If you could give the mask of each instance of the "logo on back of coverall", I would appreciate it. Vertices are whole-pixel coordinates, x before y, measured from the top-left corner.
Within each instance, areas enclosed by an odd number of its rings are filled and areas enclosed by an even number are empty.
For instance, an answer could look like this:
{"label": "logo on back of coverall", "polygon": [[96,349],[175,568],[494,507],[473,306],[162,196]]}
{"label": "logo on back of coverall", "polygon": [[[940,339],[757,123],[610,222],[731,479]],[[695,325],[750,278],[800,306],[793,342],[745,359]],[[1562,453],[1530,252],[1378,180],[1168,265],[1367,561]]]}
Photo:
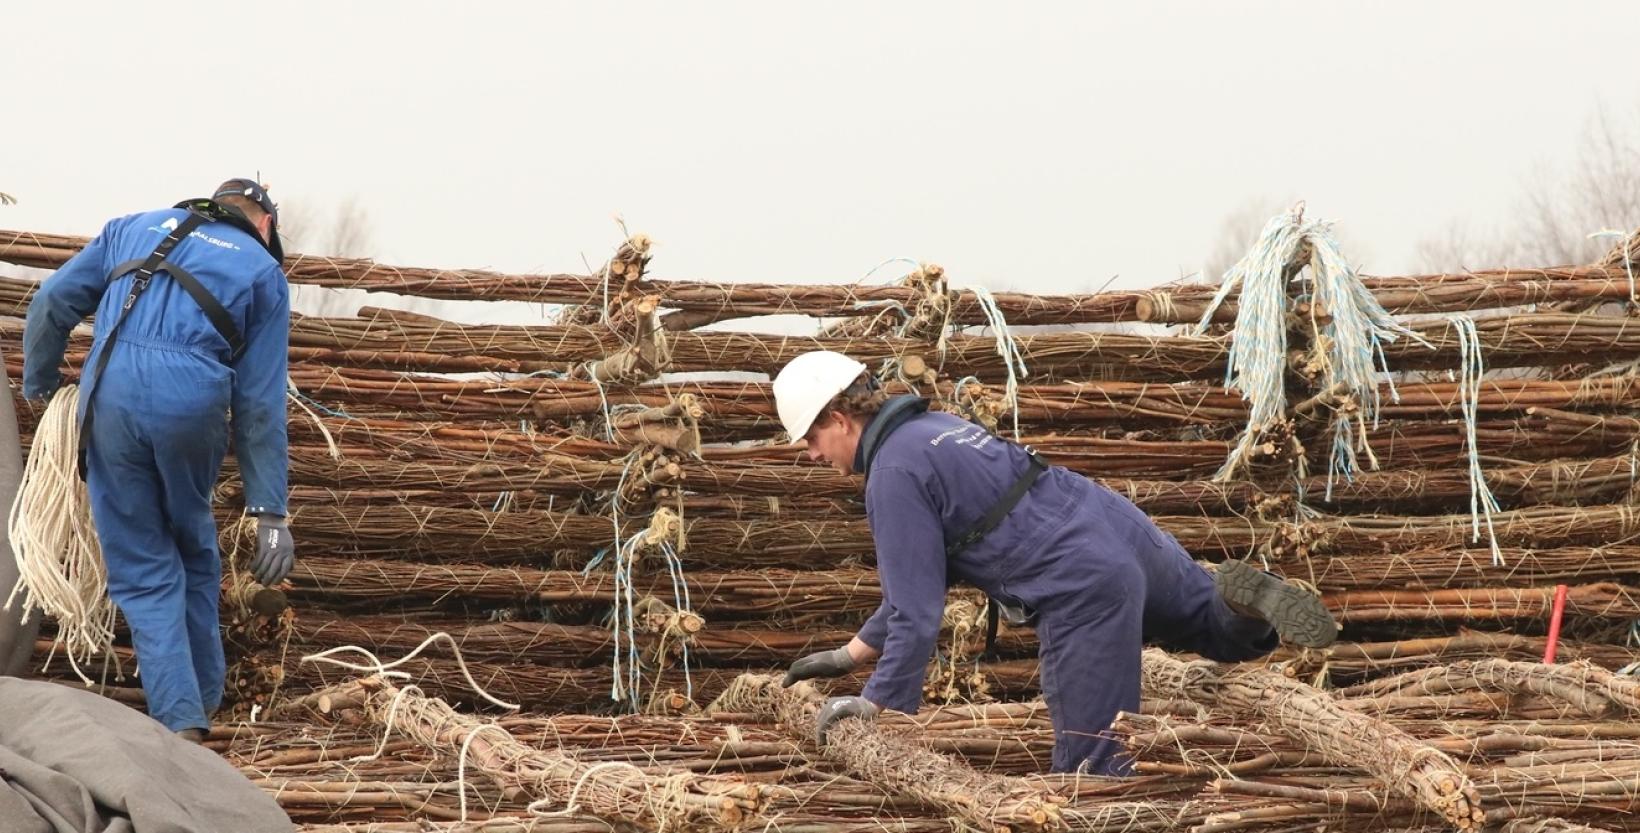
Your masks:
{"label": "logo on back of coverall", "polygon": [[[197,229],[189,233],[189,237],[199,239],[221,248],[233,250],[240,250],[239,246],[229,241],[205,234]],[[175,218],[168,218],[157,226],[151,226],[147,229],[152,232],[167,233],[175,231],[179,225],[179,220]]]}

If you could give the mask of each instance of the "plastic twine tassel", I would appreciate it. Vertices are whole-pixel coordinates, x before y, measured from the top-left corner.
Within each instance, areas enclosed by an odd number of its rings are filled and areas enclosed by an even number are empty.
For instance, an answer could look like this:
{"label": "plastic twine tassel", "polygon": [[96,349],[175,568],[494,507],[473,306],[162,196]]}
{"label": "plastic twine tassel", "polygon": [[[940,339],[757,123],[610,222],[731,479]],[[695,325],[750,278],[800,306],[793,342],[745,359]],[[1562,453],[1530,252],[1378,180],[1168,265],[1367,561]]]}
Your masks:
{"label": "plastic twine tassel", "polygon": [[[1321,357],[1323,390],[1345,389],[1358,405],[1358,415],[1342,409],[1333,414],[1333,440],[1330,454],[1326,498],[1330,501],[1335,480],[1341,475],[1348,481],[1359,468],[1358,452],[1366,455],[1370,469],[1378,466],[1367,440],[1367,430],[1377,427],[1381,401],[1378,385],[1379,369],[1387,374],[1382,345],[1403,336],[1433,348],[1424,338],[1398,323],[1376,300],[1347,261],[1333,236],[1329,220],[1307,224],[1301,231],[1312,250],[1310,266],[1314,290],[1311,315],[1325,349]],[[1392,402],[1399,399],[1392,380],[1388,385]],[[1318,310],[1327,314],[1326,324],[1318,324]]]}
{"label": "plastic twine tassel", "polygon": [[1285,393],[1282,379],[1286,361],[1286,339],[1285,314],[1287,298],[1284,276],[1288,263],[1294,258],[1303,239],[1296,210],[1275,217],[1266,224],[1251,250],[1225,273],[1222,283],[1196,328],[1198,334],[1205,333],[1215,311],[1230,294],[1240,287],[1239,307],[1234,326],[1225,385],[1238,389],[1250,406],[1248,426],[1213,479],[1227,480],[1246,463],[1260,432],[1284,419]]}
{"label": "plastic twine tassel", "polygon": [[1481,345],[1475,323],[1467,314],[1456,314],[1448,317],[1458,336],[1460,351],[1459,385],[1466,440],[1469,476],[1471,488],[1472,543],[1480,541],[1480,528],[1483,517],[1490,546],[1493,566],[1503,566],[1503,560],[1493,527],[1492,514],[1500,509],[1486,482],[1479,460],[1476,426],[1481,383],[1484,373]]}

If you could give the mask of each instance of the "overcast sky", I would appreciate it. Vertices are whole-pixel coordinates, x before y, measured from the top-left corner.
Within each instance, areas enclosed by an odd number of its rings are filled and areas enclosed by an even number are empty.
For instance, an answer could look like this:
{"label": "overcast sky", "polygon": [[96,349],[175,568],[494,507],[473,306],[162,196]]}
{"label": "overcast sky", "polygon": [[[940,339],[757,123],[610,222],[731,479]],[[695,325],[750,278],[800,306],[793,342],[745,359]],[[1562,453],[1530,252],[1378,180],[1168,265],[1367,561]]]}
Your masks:
{"label": "overcast sky", "polygon": [[1640,4],[1629,2],[777,3],[167,2],[157,3],[8,3],[0,60],[7,91],[0,134],[0,188],[21,201],[0,211],[0,227],[91,234],[109,217],[202,195],[221,178],[260,173],[278,199],[313,208],[355,196],[371,216],[378,259],[404,264],[563,272],[602,262],[622,237],[612,216],[656,239],[652,275],[669,278],[809,282],[852,281],[883,260],[901,256],[944,264],[954,283],[1053,292],[1153,285],[1195,271],[1214,247],[1222,217],[1257,199],[1304,197],[1312,215],[1338,219],[1351,254],[1377,275],[1413,268],[1415,242],[1456,218],[1496,222],[1534,166],[1568,163],[1586,122],[1602,107],[1628,117],[1640,111],[1640,75],[1627,44],[1640,23]]}

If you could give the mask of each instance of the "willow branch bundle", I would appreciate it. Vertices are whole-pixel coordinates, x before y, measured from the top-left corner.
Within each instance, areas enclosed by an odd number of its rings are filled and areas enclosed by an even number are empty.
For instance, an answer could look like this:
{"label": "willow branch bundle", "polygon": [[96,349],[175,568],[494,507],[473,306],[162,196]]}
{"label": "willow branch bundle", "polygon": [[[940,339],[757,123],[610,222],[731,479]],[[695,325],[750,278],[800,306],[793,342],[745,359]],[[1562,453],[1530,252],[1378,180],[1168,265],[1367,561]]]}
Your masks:
{"label": "willow branch bundle", "polygon": [[[1636,459],[1626,454],[1582,460],[1562,460],[1513,466],[1492,466],[1484,470],[1485,482],[1499,502],[1511,505],[1556,504],[1600,502],[1622,496],[1631,488],[1635,479]],[[1400,470],[1357,473],[1353,482],[1336,484],[1330,506],[1411,505],[1428,506],[1457,501],[1467,502],[1470,490],[1466,473],[1450,468],[1431,470]],[[1323,485],[1317,477],[1306,483],[1307,494],[1319,494]]]}
{"label": "willow branch bundle", "polygon": [[542,750],[523,745],[502,728],[456,712],[447,704],[411,689],[401,689],[376,676],[332,689],[327,702],[334,707],[358,709],[388,732],[397,731],[446,755],[464,755],[469,767],[507,788],[518,789],[568,813],[580,810],[603,819],[642,825],[654,829],[734,830],[759,812],[764,799],[764,789],[737,780],[679,772],[656,775],[630,765],[616,767],[587,764],[566,753]]}
{"label": "willow branch bundle", "polygon": [[[1325,669],[1336,680],[1361,680],[1454,661],[1505,658],[1524,660],[1541,659],[1546,645],[1546,638],[1507,633],[1465,631],[1455,636],[1435,636],[1376,642],[1340,642],[1329,648],[1325,657],[1316,656],[1316,652],[1279,648],[1268,657],[1267,661],[1283,663],[1285,673],[1302,679]],[[1634,660],[1633,653],[1619,646],[1561,639],[1559,654],[1566,661],[1586,659],[1609,669],[1619,668]]]}
{"label": "willow branch bundle", "polygon": [[529,490],[559,494],[575,494],[612,489],[622,476],[622,465],[566,455],[541,454],[526,462],[501,459],[471,463],[402,460],[366,453],[349,453],[347,446],[339,459],[330,454],[328,448],[293,445],[290,450],[290,482],[302,485],[317,485],[340,489],[359,488],[456,490],[461,492]]}
{"label": "willow branch bundle", "polygon": [[585,666],[604,663],[615,644],[608,629],[600,626],[555,624],[525,621],[485,622],[443,618],[408,620],[401,616],[368,614],[343,616],[317,611],[305,611],[292,624],[291,652],[314,653],[339,645],[356,645],[380,654],[404,654],[437,633],[449,633],[466,660],[486,662],[527,662],[545,665]]}
{"label": "willow branch bundle", "polygon": [[[1339,623],[1405,622],[1434,620],[1449,621],[1489,621],[1542,618],[1548,615],[1553,603],[1555,587],[1533,588],[1475,588],[1417,591],[1368,590],[1324,594],[1324,600]],[[1640,600],[1630,588],[1613,583],[1572,586],[1568,591],[1566,615],[1584,618],[1630,619],[1640,618]]]}
{"label": "willow branch bundle", "polygon": [[[1461,548],[1472,541],[1471,516],[1463,514],[1427,516],[1346,516],[1305,524],[1301,533],[1319,542],[1318,550],[1342,552],[1409,550],[1415,548]],[[1583,507],[1532,507],[1495,513],[1492,517],[1498,543],[1507,546],[1543,546],[1566,545],[1585,541],[1593,543],[1625,539],[1640,530],[1640,515],[1635,507],[1623,504]]]}
{"label": "willow branch bundle", "polygon": [[[319,486],[326,466],[348,478],[346,485],[357,488],[385,478],[400,461],[445,460],[484,473],[475,463],[494,460],[503,471],[516,471],[524,459],[537,458],[550,476],[562,474],[569,481],[547,478],[540,487],[556,492],[572,483],[596,484],[618,474],[625,448],[582,438],[524,433],[495,424],[412,423],[378,418],[350,419],[324,417],[321,422],[350,464],[315,460],[306,481]],[[1560,462],[1544,467],[1488,468],[1486,478],[1505,494],[1519,495],[1514,503],[1577,502],[1615,494],[1626,480],[1627,457],[1640,426],[1617,427],[1610,416],[1594,427],[1533,416],[1525,420],[1482,421],[1478,433],[1482,453],[1524,460],[1610,455],[1595,463]],[[1462,426],[1447,422],[1395,422],[1371,432],[1385,470],[1358,475],[1358,485],[1343,485],[1335,496],[1337,506],[1413,503],[1420,488],[1443,496],[1455,487],[1437,470],[1461,461],[1464,448]],[[1053,462],[1087,475],[1115,480],[1150,479],[1184,482],[1213,470],[1226,448],[1225,441],[1120,439],[1072,434],[1026,435],[1025,439]],[[733,489],[738,481],[760,491],[785,489],[843,494],[858,490],[855,479],[838,477],[822,467],[795,462],[801,450],[790,446],[725,447],[707,446],[700,450],[707,463],[725,468],[700,475],[701,490]],[[329,457],[329,446],[306,413],[296,412],[289,428],[296,449]],[[488,479],[491,486],[520,486],[534,482],[534,476],[521,472]],[[1207,500],[1240,493],[1241,483],[1207,491],[1200,484],[1188,486]],[[425,481],[449,477],[442,470]],[[757,466],[779,464],[767,473]]]}
{"label": "willow branch bundle", "polygon": [[[665,407],[675,396],[694,395],[707,423],[726,422],[764,428],[767,436],[779,430],[768,382],[676,382],[600,388],[592,382],[546,377],[487,380],[456,380],[412,373],[305,364],[292,367],[291,375],[299,390],[326,401],[371,403],[462,417],[509,418],[528,415],[545,420],[598,417],[610,406]],[[1057,383],[1026,384],[1019,387],[1019,411],[1022,422],[1050,424],[1094,424],[1136,420],[1182,424],[1208,424],[1245,419],[1245,407],[1233,391],[1206,385],[1074,380]],[[945,379],[922,391],[948,403],[993,393],[978,382],[954,383]],[[894,380],[885,386],[890,393],[911,393],[905,384]]]}
{"label": "willow branch bundle", "polygon": [[[292,317],[290,359],[352,368],[431,372],[567,372],[571,367],[631,352],[631,337],[602,325],[467,325],[372,309],[368,318]],[[1035,381],[1077,378],[1097,368],[1096,378],[1115,380],[1215,380],[1229,353],[1225,339],[1215,336],[1161,336],[1084,332],[1045,332],[1013,335]],[[803,352],[820,349],[841,351],[869,364],[923,357],[933,350],[928,342],[906,338],[822,338],[735,332],[687,332],[649,338],[642,359],[654,369],[679,372],[736,370],[772,373]],[[1485,356],[1492,367],[1564,364],[1593,357],[1614,360],[1640,355],[1640,331],[1624,330],[1598,315],[1573,327],[1555,317],[1556,322],[1523,322],[1517,331],[1489,330],[1497,343]],[[993,336],[949,336],[937,364],[950,377],[974,376],[995,381],[1008,376]],[[1450,351],[1404,346],[1387,358],[1396,369],[1444,369],[1457,364],[1456,342]],[[1571,326],[1557,353],[1546,352],[1546,336],[1518,334]],[[605,373],[605,383],[638,379],[628,361]],[[1403,415],[1419,406],[1416,398],[1385,414]],[[83,335],[69,340],[75,353],[87,348]],[[1483,390],[1483,408],[1493,408],[1490,392]],[[1609,334],[1605,336],[1573,336],[1593,331]]]}
{"label": "willow branch bundle", "polygon": [[[429,557],[501,560],[542,554],[555,549],[599,549],[611,543],[615,533],[608,517],[545,511],[502,512],[435,506],[368,504],[364,506],[314,505],[293,508],[290,523],[307,542],[336,551],[398,557]],[[790,520],[772,517],[761,519],[704,518],[685,522],[685,538],[695,554],[714,553],[723,557],[841,553],[859,554],[871,552],[869,528],[859,520]],[[633,529],[623,529],[623,536],[637,530],[640,519],[630,519]]]}
{"label": "willow branch bundle", "polygon": [[1438,694],[1490,688],[1503,691],[1536,694],[1567,702],[1591,717],[1602,718],[1613,712],[1632,714],[1640,713],[1640,681],[1612,673],[1585,660],[1559,665],[1495,659],[1454,663],[1417,670],[1360,684],[1341,693],[1354,697],[1415,694]]}
{"label": "willow branch bundle", "polygon": [[[1623,497],[1633,485],[1636,460],[1628,454],[1581,460],[1559,460],[1510,466],[1492,466],[1483,470],[1486,483],[1500,503],[1512,507],[1548,504],[1575,504],[1609,502]],[[1318,508],[1355,510],[1375,508],[1423,512],[1466,509],[1471,490],[1467,472],[1451,467],[1421,470],[1404,469],[1358,472],[1350,482],[1335,483],[1331,501],[1324,501],[1325,477],[1311,477],[1304,482],[1304,492]],[[1220,515],[1258,513],[1264,501],[1276,501],[1272,506],[1291,510],[1280,498],[1247,481],[1157,480],[1126,478],[1102,478],[1102,484],[1129,498],[1148,513]]]}
{"label": "willow branch bundle", "polygon": [[[659,302],[659,297],[648,296],[621,307],[621,315],[629,319],[630,331],[624,330],[622,347],[575,369],[575,376],[611,385],[639,384],[654,379],[659,371],[670,363],[670,348],[655,320],[655,312]],[[620,327],[612,315],[606,324],[613,328]]]}
{"label": "willow branch bundle", "polygon": [[1421,549],[1399,553],[1360,553],[1338,556],[1313,556],[1300,573],[1305,580],[1323,590],[1408,589],[1434,590],[1467,587],[1568,583],[1640,575],[1640,545],[1618,545],[1606,547],[1508,548],[1501,550],[1503,566],[1494,566],[1489,549]]}
{"label": "willow branch bundle", "polygon": [[[1430,313],[1543,304],[1589,299],[1623,300],[1629,297],[1628,275],[1620,262],[1592,266],[1499,270],[1459,274],[1365,278],[1363,282],[1381,305],[1396,313]],[[510,275],[474,270],[444,270],[384,265],[370,260],[293,255],[284,263],[290,282],[458,300],[508,300],[601,307],[605,281],[602,275]],[[729,318],[782,314],[804,314],[826,317],[878,315],[887,303],[909,306],[917,301],[917,290],[904,286],[838,285],[716,284],[703,282],[645,280],[643,289],[660,294],[668,308],[693,311],[667,328],[684,329]],[[1201,318],[1216,287],[1181,285],[1148,292],[1124,291],[1062,296],[996,293],[996,301],[1009,322],[1016,325],[1066,324],[1141,320],[1159,323],[1193,323]],[[0,230],[0,261],[47,269],[55,269],[85,245],[87,238]],[[956,290],[952,299],[951,322],[970,327],[988,322],[973,292]],[[1233,302],[1218,310],[1216,321],[1233,320],[1236,309]]]}
{"label": "willow branch bundle", "polygon": [[[468,661],[473,678],[488,692],[534,711],[559,712],[570,710],[608,711],[612,706],[609,667],[576,668],[519,662]],[[724,691],[735,678],[749,669],[765,673],[782,671],[787,662],[768,662],[725,667],[694,667],[687,681],[681,669],[660,669],[645,675],[646,702],[641,704],[643,713],[678,713],[710,701]],[[429,694],[476,708],[482,706],[455,660],[418,657],[400,668],[412,674],[412,681]],[[1003,698],[1026,698],[1038,695],[1040,688],[1037,663],[1033,658],[982,664],[988,690]],[[348,672],[304,663],[288,669],[282,690],[290,697],[348,681]],[[828,683],[828,689],[838,693],[860,690],[868,675],[862,672]]]}
{"label": "willow branch bundle", "polygon": [[[1481,456],[1521,461],[1542,461],[1568,457],[1585,458],[1628,453],[1640,432],[1640,421],[1628,423],[1591,415],[1588,421],[1576,421],[1531,408],[1526,417],[1478,420],[1475,439]],[[1425,469],[1461,465],[1467,450],[1463,424],[1456,421],[1394,421],[1385,421],[1376,429],[1368,431],[1369,441],[1377,453],[1381,470],[1412,468]],[[1325,462],[1321,450],[1312,447],[1307,455],[1312,461]]]}
{"label": "willow branch bundle", "polygon": [[[505,300],[603,307],[604,275],[510,275],[474,270],[445,270],[389,266],[365,259],[334,258],[294,254],[283,265],[291,283],[459,300]],[[914,303],[916,291],[906,287],[856,284],[800,285],[644,280],[641,289],[662,295],[664,306],[681,311],[662,319],[668,330],[687,329],[727,319],[768,315],[801,314],[823,317],[872,316],[880,313],[885,303]],[[1001,292],[993,295],[1009,322],[1020,326],[1135,321],[1134,308],[1143,293],[1121,292],[1056,296]],[[85,245],[87,238],[0,230],[0,261],[39,268],[55,269]],[[974,292],[958,289],[952,298],[951,323],[966,326],[983,326],[989,322]],[[622,262],[618,252],[612,263]]]}
{"label": "willow branch bundle", "polygon": [[[820,754],[847,767],[861,779],[945,810],[986,831],[1060,830],[1066,827],[1058,805],[1047,795],[1013,778],[984,774],[909,740],[900,738],[865,720],[845,720],[832,728]],[[713,709],[752,713],[782,723],[792,735],[809,735],[819,710],[821,697],[807,682],[783,689],[778,677],[743,675],[715,702]]]}
{"label": "willow branch bundle", "polygon": [[[499,817],[480,822],[463,823],[444,821],[367,822],[313,825],[301,827],[299,833],[608,833],[608,827],[601,822],[588,822],[571,819],[531,819],[515,817]],[[859,826],[851,820],[837,820],[828,816],[782,815],[779,829],[785,833],[848,833]],[[957,833],[952,824],[943,820],[911,818],[873,821],[871,829],[887,833]]]}
{"label": "willow branch bundle", "polygon": [[1593,718],[1603,718],[1619,706],[1600,693],[1596,675],[1616,679],[1612,674],[1587,663],[1559,665],[1491,659],[1453,663],[1373,681],[1342,691],[1340,695],[1353,697],[1395,695],[1433,695],[1473,691],[1499,691],[1511,694],[1534,694],[1564,702]]}
{"label": "willow branch bundle", "polygon": [[1607,828],[1594,827],[1561,818],[1551,817],[1549,818],[1518,818],[1507,821],[1499,829],[1499,833],[1611,833]]}
{"label": "willow branch bundle", "polygon": [[[1607,364],[1640,355],[1640,325],[1625,317],[1595,314],[1567,314],[1535,312],[1475,318],[1475,323],[1487,367],[1497,368],[1565,364],[1582,361],[1596,361]],[[1434,349],[1402,341],[1384,345],[1384,350],[1391,367],[1399,369],[1439,369],[1453,367],[1452,357],[1458,353],[1457,333],[1447,319],[1412,324],[1410,328],[1428,340]]]}
{"label": "willow branch bundle", "polygon": [[[356,367],[447,372],[481,370],[524,372],[567,370],[570,365],[600,361],[630,346],[626,336],[604,325],[472,325],[422,320],[375,312],[372,317],[357,319],[293,317],[290,340],[292,358]],[[1182,379],[1206,377],[1222,365],[1226,347],[1218,337],[1160,336],[1074,332],[1015,335],[1023,357],[1038,376],[1080,376],[1084,365],[1108,366],[1110,377],[1133,379]],[[715,331],[674,333],[661,338],[655,354],[665,359],[656,369],[677,372],[740,370],[773,373],[801,353],[823,349],[841,351],[869,364],[926,354],[931,346],[925,341],[894,337],[860,339],[787,336]],[[996,337],[958,335],[947,338],[942,362],[948,372],[994,379],[1006,378],[1006,367],[996,351]]]}
{"label": "willow branch bundle", "polygon": [[1418,801],[1464,831],[1478,828],[1484,818],[1477,790],[1454,760],[1387,723],[1350,710],[1316,689],[1267,671],[1222,669],[1211,662],[1182,663],[1155,649],[1146,650],[1143,681],[1146,692],[1154,696],[1189,700],[1254,716],[1326,758],[1332,764],[1366,769],[1393,791]]}
{"label": "willow branch bundle", "polygon": [[[390,599],[410,597],[459,598],[474,600],[561,602],[614,601],[615,581],[610,573],[450,564],[438,565],[375,560],[305,557],[299,561],[291,576],[297,594],[317,594],[346,599]],[[780,613],[873,611],[881,599],[874,571],[854,569],[829,571],[772,570],[719,572],[692,570],[682,576],[699,612],[750,615]],[[634,577],[639,592],[670,598],[672,579],[662,570]]]}
{"label": "willow branch bundle", "polygon": [[[1379,303],[1394,314],[1422,314],[1516,307],[1580,300],[1623,300],[1629,297],[1628,277],[1621,266],[1600,265],[1539,269],[1491,270],[1471,273],[1400,277],[1364,277],[1363,283]],[[1136,318],[1153,323],[1185,324],[1198,322],[1207,311],[1214,287],[1183,287],[1146,293],[1137,303]],[[1215,309],[1212,321],[1219,323],[1233,322],[1238,306],[1230,302]]]}
{"label": "willow branch bundle", "polygon": [[[637,234],[630,237],[621,245],[599,273],[600,288],[596,298],[578,305],[570,305],[559,309],[556,322],[569,324],[602,322],[622,326],[630,326],[634,317],[632,307],[651,291],[645,277],[652,242],[647,235]],[[646,318],[654,310],[645,311]]]}

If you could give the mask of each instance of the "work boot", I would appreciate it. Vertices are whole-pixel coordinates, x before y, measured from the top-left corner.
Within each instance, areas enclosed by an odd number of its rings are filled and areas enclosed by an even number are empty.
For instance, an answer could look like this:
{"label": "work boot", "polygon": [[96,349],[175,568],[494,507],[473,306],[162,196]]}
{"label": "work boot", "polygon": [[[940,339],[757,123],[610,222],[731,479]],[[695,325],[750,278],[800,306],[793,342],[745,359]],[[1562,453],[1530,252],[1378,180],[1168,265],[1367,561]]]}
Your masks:
{"label": "work boot", "polygon": [[1287,582],[1281,578],[1237,560],[1229,560],[1218,566],[1215,583],[1220,595],[1232,611],[1242,616],[1261,620],[1271,625],[1283,641],[1306,647],[1325,647],[1333,643],[1337,637],[1338,626],[1317,595]]}
{"label": "work boot", "polygon": [[175,732],[178,737],[189,742],[202,745],[206,739],[209,731],[199,728],[188,728]]}

